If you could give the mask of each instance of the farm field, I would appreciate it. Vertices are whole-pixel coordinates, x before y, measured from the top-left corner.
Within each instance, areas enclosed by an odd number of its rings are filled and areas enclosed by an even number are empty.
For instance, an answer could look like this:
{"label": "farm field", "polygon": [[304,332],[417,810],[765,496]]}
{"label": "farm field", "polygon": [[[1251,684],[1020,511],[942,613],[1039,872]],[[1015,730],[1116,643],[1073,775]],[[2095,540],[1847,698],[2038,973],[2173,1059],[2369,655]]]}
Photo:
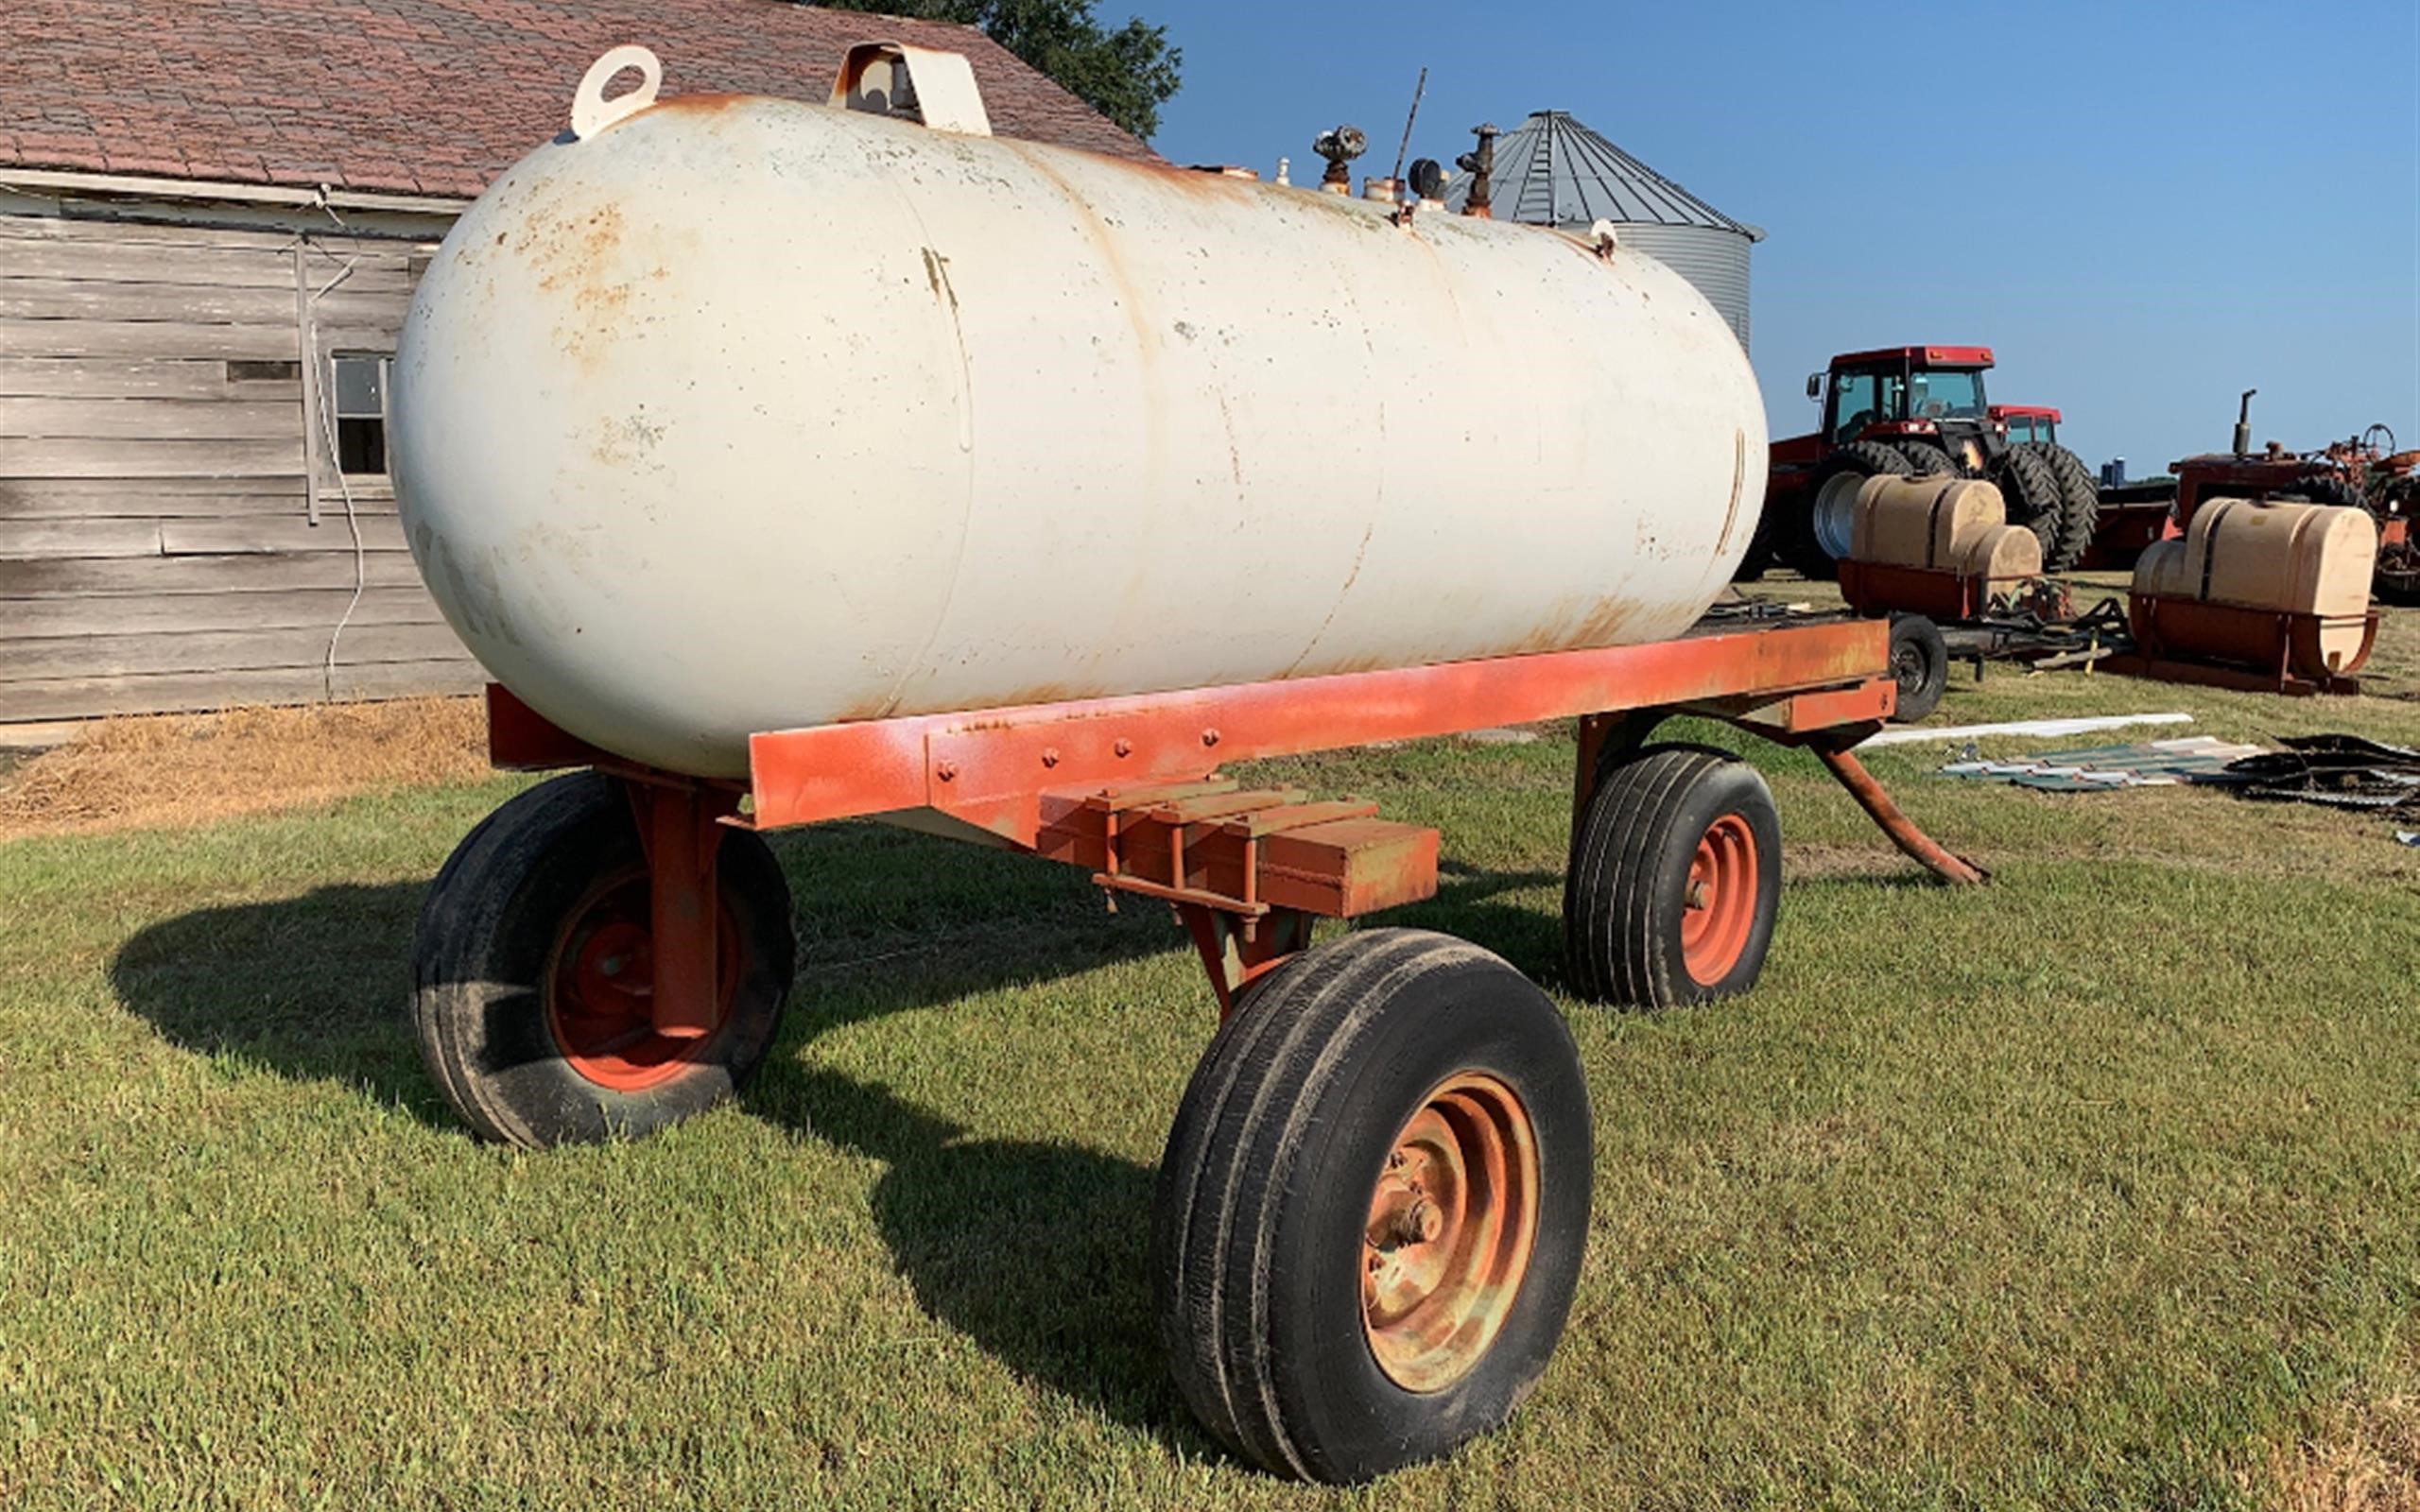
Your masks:
{"label": "farm field", "polygon": [[[0,1507],[900,1507],[2382,1508],[2420,1506],[2420,858],[2382,820],[2179,789],[2063,796],[1939,778],[1940,745],[1876,751],[1868,764],[1935,836],[1996,872],[1987,889],[1939,887],[1890,849],[1813,761],[1707,727],[1674,731],[1743,748],[1773,783],[1789,844],[1781,927],[1759,990],[1736,1003],[1656,1016],[1607,1012],[1560,990],[1558,923],[1572,751],[1567,731],[1519,746],[1434,742],[1246,769],[1443,830],[1443,894],[1380,920],[1455,932],[1501,954],[1557,995],[1590,1069],[1599,1144],[1590,1254],[1562,1351],[1510,1430],[1441,1463],[1352,1492],[1303,1488],[1239,1469],[1191,1424],[1165,1373],[1148,1303],[1146,1253],[1153,1164],[1215,1009],[1183,935],[1149,907],[1110,916],[1079,873],[864,824],[776,838],[797,901],[802,969],[781,1046],[741,1102],[650,1142],[529,1155],[473,1143],[426,1079],[401,1016],[419,896],[458,838],[523,780],[470,777],[452,750],[372,773],[371,790],[275,812],[210,814],[206,740],[161,824],[121,811],[25,818],[0,847]],[[2420,611],[2396,613],[2360,699],[2293,701],[2069,674],[1954,681],[1935,723],[2179,709],[2231,739],[2337,730],[2420,745]],[[40,757],[0,775],[0,809],[47,770]],[[135,741],[140,765],[175,763],[176,748]]]}

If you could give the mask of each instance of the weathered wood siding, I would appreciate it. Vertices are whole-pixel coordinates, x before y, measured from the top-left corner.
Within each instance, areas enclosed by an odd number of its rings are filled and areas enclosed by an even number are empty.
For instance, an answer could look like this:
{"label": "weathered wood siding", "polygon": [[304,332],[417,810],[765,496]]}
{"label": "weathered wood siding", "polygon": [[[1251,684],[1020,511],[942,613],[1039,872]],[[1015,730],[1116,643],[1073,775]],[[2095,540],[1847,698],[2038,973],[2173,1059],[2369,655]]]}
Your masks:
{"label": "weathered wood siding", "polygon": [[0,210],[0,722],[471,690],[482,679],[418,582],[384,479],[339,478],[332,461],[333,420],[318,407],[331,352],[392,352],[424,242],[323,234],[300,214],[292,229],[247,230],[182,224],[164,206],[159,219],[102,220]]}

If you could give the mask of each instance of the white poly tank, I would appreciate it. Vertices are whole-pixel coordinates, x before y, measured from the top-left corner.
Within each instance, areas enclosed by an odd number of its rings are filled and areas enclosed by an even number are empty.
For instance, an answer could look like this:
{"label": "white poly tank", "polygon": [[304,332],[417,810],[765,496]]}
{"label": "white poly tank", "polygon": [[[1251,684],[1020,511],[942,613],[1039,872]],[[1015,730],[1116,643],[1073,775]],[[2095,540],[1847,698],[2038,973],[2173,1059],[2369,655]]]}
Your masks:
{"label": "white poly tank", "polygon": [[[448,621],[496,679],[568,732],[629,758],[693,775],[743,775],[749,733],[819,724],[1648,642],[1684,631],[1722,590],[1747,545],[1763,497],[1767,452],[1761,398],[1738,343],[1702,295],[1651,258],[1536,229],[1425,213],[1398,225],[1389,206],[767,97],[652,97],[653,59],[645,91],[600,106],[593,72],[571,132],[510,168],[455,225],[416,292],[395,365],[389,450],[410,547]],[[925,56],[926,116],[940,119],[945,70]]]}

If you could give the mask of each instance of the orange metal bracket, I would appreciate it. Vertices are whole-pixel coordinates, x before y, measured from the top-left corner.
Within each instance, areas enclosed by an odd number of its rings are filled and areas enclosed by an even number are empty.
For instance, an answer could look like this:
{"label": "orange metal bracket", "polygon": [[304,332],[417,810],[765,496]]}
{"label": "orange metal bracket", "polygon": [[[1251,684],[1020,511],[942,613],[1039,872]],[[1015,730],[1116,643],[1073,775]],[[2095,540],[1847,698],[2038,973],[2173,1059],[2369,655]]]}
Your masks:
{"label": "orange metal bracket", "polygon": [[1805,694],[1869,689],[1863,707],[1889,696],[1887,627],[1879,622],[1837,621],[1782,627],[1704,633],[1642,645],[1534,655],[1181,692],[882,720],[757,734],[751,748],[755,824],[766,829],[931,807],[1028,847],[1046,827],[1041,799],[1046,790],[1199,780],[1221,764],[1625,710],[1720,702],[1746,708]]}
{"label": "orange metal bracket", "polygon": [[632,806],[648,866],[650,893],[651,1020],[654,1031],[671,1040],[696,1040],[710,1034],[720,1016],[718,855],[723,828],[720,820],[735,811],[737,798],[726,790],[696,784],[623,780],[622,785]]}
{"label": "orange metal bracket", "polygon": [[1989,871],[1951,852],[1930,838],[1901,811],[1844,741],[1817,741],[1811,745],[1827,768],[1901,851],[1950,884],[1976,885],[1988,881]]}

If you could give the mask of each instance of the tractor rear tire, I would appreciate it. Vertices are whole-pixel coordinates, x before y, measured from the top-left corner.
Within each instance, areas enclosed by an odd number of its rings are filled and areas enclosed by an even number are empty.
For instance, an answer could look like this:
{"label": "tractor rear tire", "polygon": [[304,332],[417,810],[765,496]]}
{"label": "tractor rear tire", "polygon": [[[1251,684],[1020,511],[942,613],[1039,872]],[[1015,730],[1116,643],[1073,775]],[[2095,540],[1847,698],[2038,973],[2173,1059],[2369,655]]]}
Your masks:
{"label": "tractor rear tire", "polygon": [[716,1026],[699,1040],[663,1040],[648,1028],[643,964],[649,954],[648,872],[636,820],[618,782],[592,771],[559,776],[515,796],[470,832],[428,889],[414,938],[412,1023],[432,1078],[467,1125],[487,1139],[529,1149],[644,1136],[724,1102],[758,1067],[776,1037],[795,962],[789,892],[779,865],[759,835],[735,831],[723,834],[717,850],[723,996]]}
{"label": "tractor rear tire", "polygon": [[2296,500],[2331,507],[2368,508],[2367,502],[2351,483],[2341,475],[2332,472],[2318,472],[2306,474],[2288,488],[2277,490],[2271,497],[2281,500]]}
{"label": "tractor rear tire", "polygon": [[1848,553],[1852,540],[1857,492],[1866,479],[1876,476],[1907,476],[1912,466],[1900,452],[1881,442],[1860,441],[1844,444],[1815,470],[1803,499],[1803,507],[1793,510],[1777,543],[1788,562],[1811,580],[1827,580],[1838,576],[1838,560]]}
{"label": "tractor rear tire", "polygon": [[2062,570],[2056,566],[2063,542],[2066,508],[2058,477],[2039,442],[2022,442],[2012,445],[2002,456],[1994,478],[2000,490],[2006,506],[2008,523],[2031,529],[2040,541],[2045,570]]}
{"label": "tractor rear tire", "polygon": [[1959,478],[1965,476],[1963,470],[1945,449],[1927,442],[1911,441],[1899,443],[1898,449],[1910,464],[1916,476],[1937,476]]}
{"label": "tractor rear tire", "polygon": [[1760,509],[1758,520],[1742,560],[1733,576],[1733,582],[1756,582],[1780,562],[1772,541],[1774,510],[1767,507]]}
{"label": "tractor rear tire", "polygon": [[1180,1393],[1207,1432],[1239,1457],[1278,1475],[1328,1484],[1357,1483],[1443,1454],[1503,1423],[1535,1386],[1562,1333],[1582,1265],[1592,1197],[1593,1143],[1587,1080],[1570,1032],[1547,997],[1501,958],[1459,939],[1421,930],[1359,931],[1303,954],[1272,972],[1216,1035],[1184,1092],[1157,1177],[1152,1220],[1153,1282],[1161,1333]]}
{"label": "tractor rear tire", "polygon": [[1720,749],[1668,744],[1641,748],[1604,769],[1575,838],[1566,876],[1564,925],[1566,979],[1575,994],[1598,1002],[1653,1009],[1694,1005],[1739,995],[1754,988],[1772,940],[1783,876],[1779,818],[1768,786],[1754,768]]}
{"label": "tractor rear tire", "polygon": [[1890,627],[1890,648],[1897,693],[1894,720],[1905,725],[1919,722],[1933,713],[1946,691],[1949,653],[1944,634],[1931,619],[1912,613],[1893,616]]}
{"label": "tractor rear tire", "polygon": [[2055,443],[2039,443],[2059,487],[2062,500],[2059,546],[2055,556],[2046,552],[2045,570],[2061,573],[2075,568],[2091,550],[2097,532],[2100,513],[2099,485],[2085,463],[2072,452]]}

